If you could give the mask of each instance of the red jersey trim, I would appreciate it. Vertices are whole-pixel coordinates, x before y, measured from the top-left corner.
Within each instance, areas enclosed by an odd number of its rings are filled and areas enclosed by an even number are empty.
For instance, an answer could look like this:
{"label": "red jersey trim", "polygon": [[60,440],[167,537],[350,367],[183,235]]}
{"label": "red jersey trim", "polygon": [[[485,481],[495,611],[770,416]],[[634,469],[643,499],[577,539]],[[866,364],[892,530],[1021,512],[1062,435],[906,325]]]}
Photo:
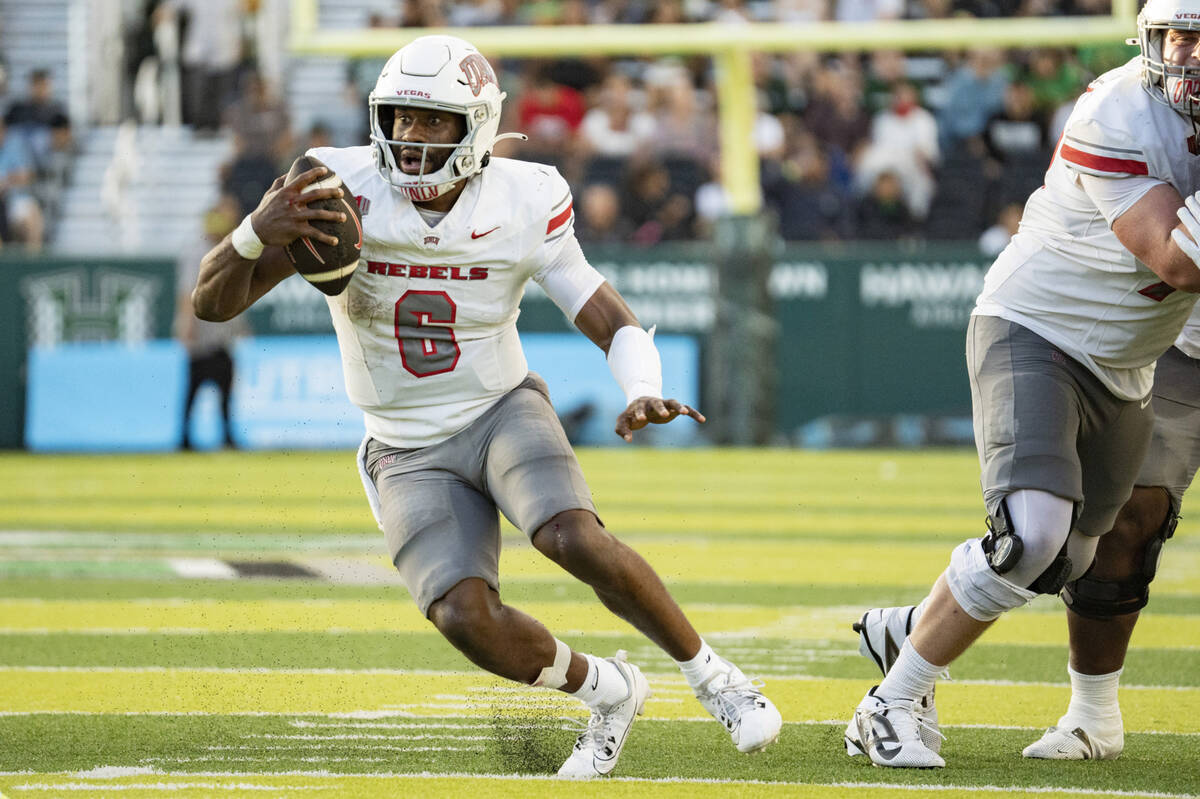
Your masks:
{"label": "red jersey trim", "polygon": [[1094,155],[1074,148],[1064,142],[1061,146],[1060,153],[1067,161],[1095,170],[1105,172],[1141,175],[1148,175],[1148,170],[1146,162],[1126,159],[1120,159]]}
{"label": "red jersey trim", "polygon": [[549,220],[546,231],[547,236],[556,229],[561,226],[570,218],[572,211],[573,203],[569,203],[565,209],[556,216]]}

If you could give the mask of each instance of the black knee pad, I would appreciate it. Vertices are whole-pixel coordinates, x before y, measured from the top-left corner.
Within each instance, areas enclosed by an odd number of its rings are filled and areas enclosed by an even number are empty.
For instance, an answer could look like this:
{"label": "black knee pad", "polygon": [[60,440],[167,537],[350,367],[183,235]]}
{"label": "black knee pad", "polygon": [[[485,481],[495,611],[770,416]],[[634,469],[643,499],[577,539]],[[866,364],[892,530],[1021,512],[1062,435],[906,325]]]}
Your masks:
{"label": "black knee pad", "polygon": [[1065,585],[1061,595],[1066,606],[1080,616],[1101,620],[1139,611],[1147,605],[1149,597],[1149,585],[1156,574],[1164,543],[1173,536],[1179,517],[1172,506],[1168,512],[1166,520],[1155,536],[1147,541],[1144,547],[1140,572],[1120,581],[1102,580],[1092,577],[1090,570],[1078,579]]}
{"label": "black knee pad", "polygon": [[[1017,566],[1023,554],[1023,542],[1013,529],[1006,502],[1003,498],[997,507],[997,513],[988,517],[987,522],[988,534],[982,539],[982,547],[990,567],[998,574],[1003,575]],[[1026,588],[1037,593],[1055,595],[1062,591],[1073,566],[1071,559],[1066,555],[1067,541],[1063,541],[1063,547],[1047,568]]]}

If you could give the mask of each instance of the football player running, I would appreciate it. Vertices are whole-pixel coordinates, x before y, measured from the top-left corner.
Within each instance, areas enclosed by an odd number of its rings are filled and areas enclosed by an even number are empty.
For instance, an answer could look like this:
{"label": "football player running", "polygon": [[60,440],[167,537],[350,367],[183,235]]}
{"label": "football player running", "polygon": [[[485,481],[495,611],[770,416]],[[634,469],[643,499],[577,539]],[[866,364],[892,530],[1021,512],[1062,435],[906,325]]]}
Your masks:
{"label": "football player running", "polygon": [[[590,586],[608,609],[634,626],[676,660],[701,704],[723,724],[740,752],[758,751],[778,738],[782,722],[778,710],[737,667],[717,655],[697,633],[647,561],[603,527],[574,454],[553,410],[544,381],[528,369],[517,334],[518,304],[531,277],[585,335],[601,348],[628,401],[615,430],[627,442],[645,425],[704,415],[677,400],[662,397],[660,358],[652,340],[617,291],[587,262],[573,233],[572,196],[564,179],[549,166],[493,157],[503,97],[492,68],[470,43],[450,36],[424,36],[391,56],[370,96],[371,145],[308,151],[341,178],[363,209],[363,259],[344,293],[327,298],[342,355],[348,396],[364,411],[367,435],[358,453],[359,473],[397,569],[422,612],[473,663],[501,677],[570,693],[591,708],[590,720],[558,774],[582,779],[611,773],[650,692],[647,679],[621,652],[609,659],[574,651],[537,621],[499,598],[499,511],[528,535],[535,549]],[[338,189],[309,186],[326,173],[318,167],[287,183],[280,177],[237,231],[206,255],[193,299],[198,317],[220,321],[239,314],[293,271],[282,247],[302,235],[336,243],[310,223],[340,216],[304,204],[340,194]]]}
{"label": "football player running", "polygon": [[[880,664],[888,673],[857,707],[845,738],[848,752],[863,751],[879,767],[944,767],[932,698],[937,678],[1002,614],[1081,579],[1092,565],[1100,537],[1111,530],[1132,489],[1149,444],[1154,417],[1150,406],[1155,362],[1179,335],[1200,291],[1200,231],[1200,159],[1196,158],[1200,112],[1200,1],[1150,0],[1137,18],[1141,56],[1099,77],[1076,103],[1042,186],[1029,197],[1018,233],[989,269],[968,328],[966,350],[983,493],[989,516],[988,534],[959,545],[917,613],[870,611],[863,618],[864,639],[885,642]],[[1101,576],[1107,567],[1097,563],[1092,597],[1102,602]],[[898,647],[893,660],[886,639]]]}

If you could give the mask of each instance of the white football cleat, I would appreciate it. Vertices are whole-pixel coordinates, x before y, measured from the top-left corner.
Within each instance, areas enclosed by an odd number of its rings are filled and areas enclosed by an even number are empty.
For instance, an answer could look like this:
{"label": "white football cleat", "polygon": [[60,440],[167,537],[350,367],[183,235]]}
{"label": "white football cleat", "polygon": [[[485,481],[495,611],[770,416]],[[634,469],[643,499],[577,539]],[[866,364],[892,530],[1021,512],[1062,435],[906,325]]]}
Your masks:
{"label": "white football cleat", "polygon": [[[883,675],[887,675],[898,656],[903,643],[915,625],[915,606],[870,609],[851,628],[860,635],[859,651],[862,656],[875,663]],[[920,727],[922,740],[926,747],[935,753],[939,752],[944,736],[940,733],[934,688],[917,703],[915,711],[923,723]],[[855,721],[852,719],[845,730],[844,737],[847,755],[856,756],[866,753],[857,733]]]}
{"label": "white football cleat", "polygon": [[624,699],[602,709],[593,709],[587,727],[578,737],[571,754],[557,772],[558,776],[573,778],[593,778],[610,774],[615,767],[625,744],[636,716],[642,713],[645,702],[651,693],[648,682],[638,667],[626,661],[626,652],[620,649],[615,657],[607,659],[615,665],[627,682],[630,691]]}
{"label": "white football cleat", "polygon": [[761,691],[762,683],[750,680],[735,666],[722,658],[717,658],[719,671],[695,690],[695,695],[708,712],[726,728],[738,750],[744,753],[754,752],[764,749],[778,738],[782,725],[781,714],[773,704]]}
{"label": "white football cleat", "polygon": [[1119,720],[1114,729],[1100,730],[1096,723],[1088,723],[1096,732],[1090,733],[1079,724],[1072,723],[1064,717],[1058,724],[1047,729],[1040,739],[1026,747],[1021,754],[1027,758],[1062,760],[1101,760],[1117,758],[1123,750],[1123,730]]}
{"label": "white football cleat", "polygon": [[915,703],[909,700],[894,700],[886,702],[875,695],[876,686],[870,690],[855,710],[853,723],[857,728],[857,739],[875,766],[901,768],[926,768],[945,767],[945,762],[938,753],[933,751],[922,742],[921,728],[927,726],[915,712]]}

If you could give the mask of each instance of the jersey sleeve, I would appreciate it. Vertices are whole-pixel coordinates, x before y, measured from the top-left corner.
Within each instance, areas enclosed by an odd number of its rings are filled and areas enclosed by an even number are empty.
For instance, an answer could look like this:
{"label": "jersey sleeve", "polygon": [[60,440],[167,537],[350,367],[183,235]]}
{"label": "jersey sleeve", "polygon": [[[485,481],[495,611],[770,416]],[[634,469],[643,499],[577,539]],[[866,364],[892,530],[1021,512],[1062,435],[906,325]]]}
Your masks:
{"label": "jersey sleeve", "polygon": [[1114,221],[1135,205],[1148,191],[1164,182],[1155,178],[1144,176],[1099,177],[1089,173],[1082,173],[1079,177],[1079,184],[1111,227]]}
{"label": "jersey sleeve", "polygon": [[533,278],[548,296],[562,311],[572,324],[580,310],[606,280],[587,260],[574,236],[570,235],[553,261],[534,274]]}
{"label": "jersey sleeve", "polygon": [[532,226],[531,237],[534,241],[532,264],[534,275],[555,261],[567,241],[574,240],[574,223],[573,200],[570,189],[565,179],[552,166],[538,167],[536,172],[540,185],[536,187],[537,195],[545,200],[539,204]]}
{"label": "jersey sleeve", "polygon": [[1082,105],[1068,122],[1059,150],[1059,156],[1068,168],[1076,173],[1107,177],[1145,176],[1149,174],[1148,159],[1139,141],[1126,126],[1099,119],[1094,112],[1102,110],[1092,104]]}

